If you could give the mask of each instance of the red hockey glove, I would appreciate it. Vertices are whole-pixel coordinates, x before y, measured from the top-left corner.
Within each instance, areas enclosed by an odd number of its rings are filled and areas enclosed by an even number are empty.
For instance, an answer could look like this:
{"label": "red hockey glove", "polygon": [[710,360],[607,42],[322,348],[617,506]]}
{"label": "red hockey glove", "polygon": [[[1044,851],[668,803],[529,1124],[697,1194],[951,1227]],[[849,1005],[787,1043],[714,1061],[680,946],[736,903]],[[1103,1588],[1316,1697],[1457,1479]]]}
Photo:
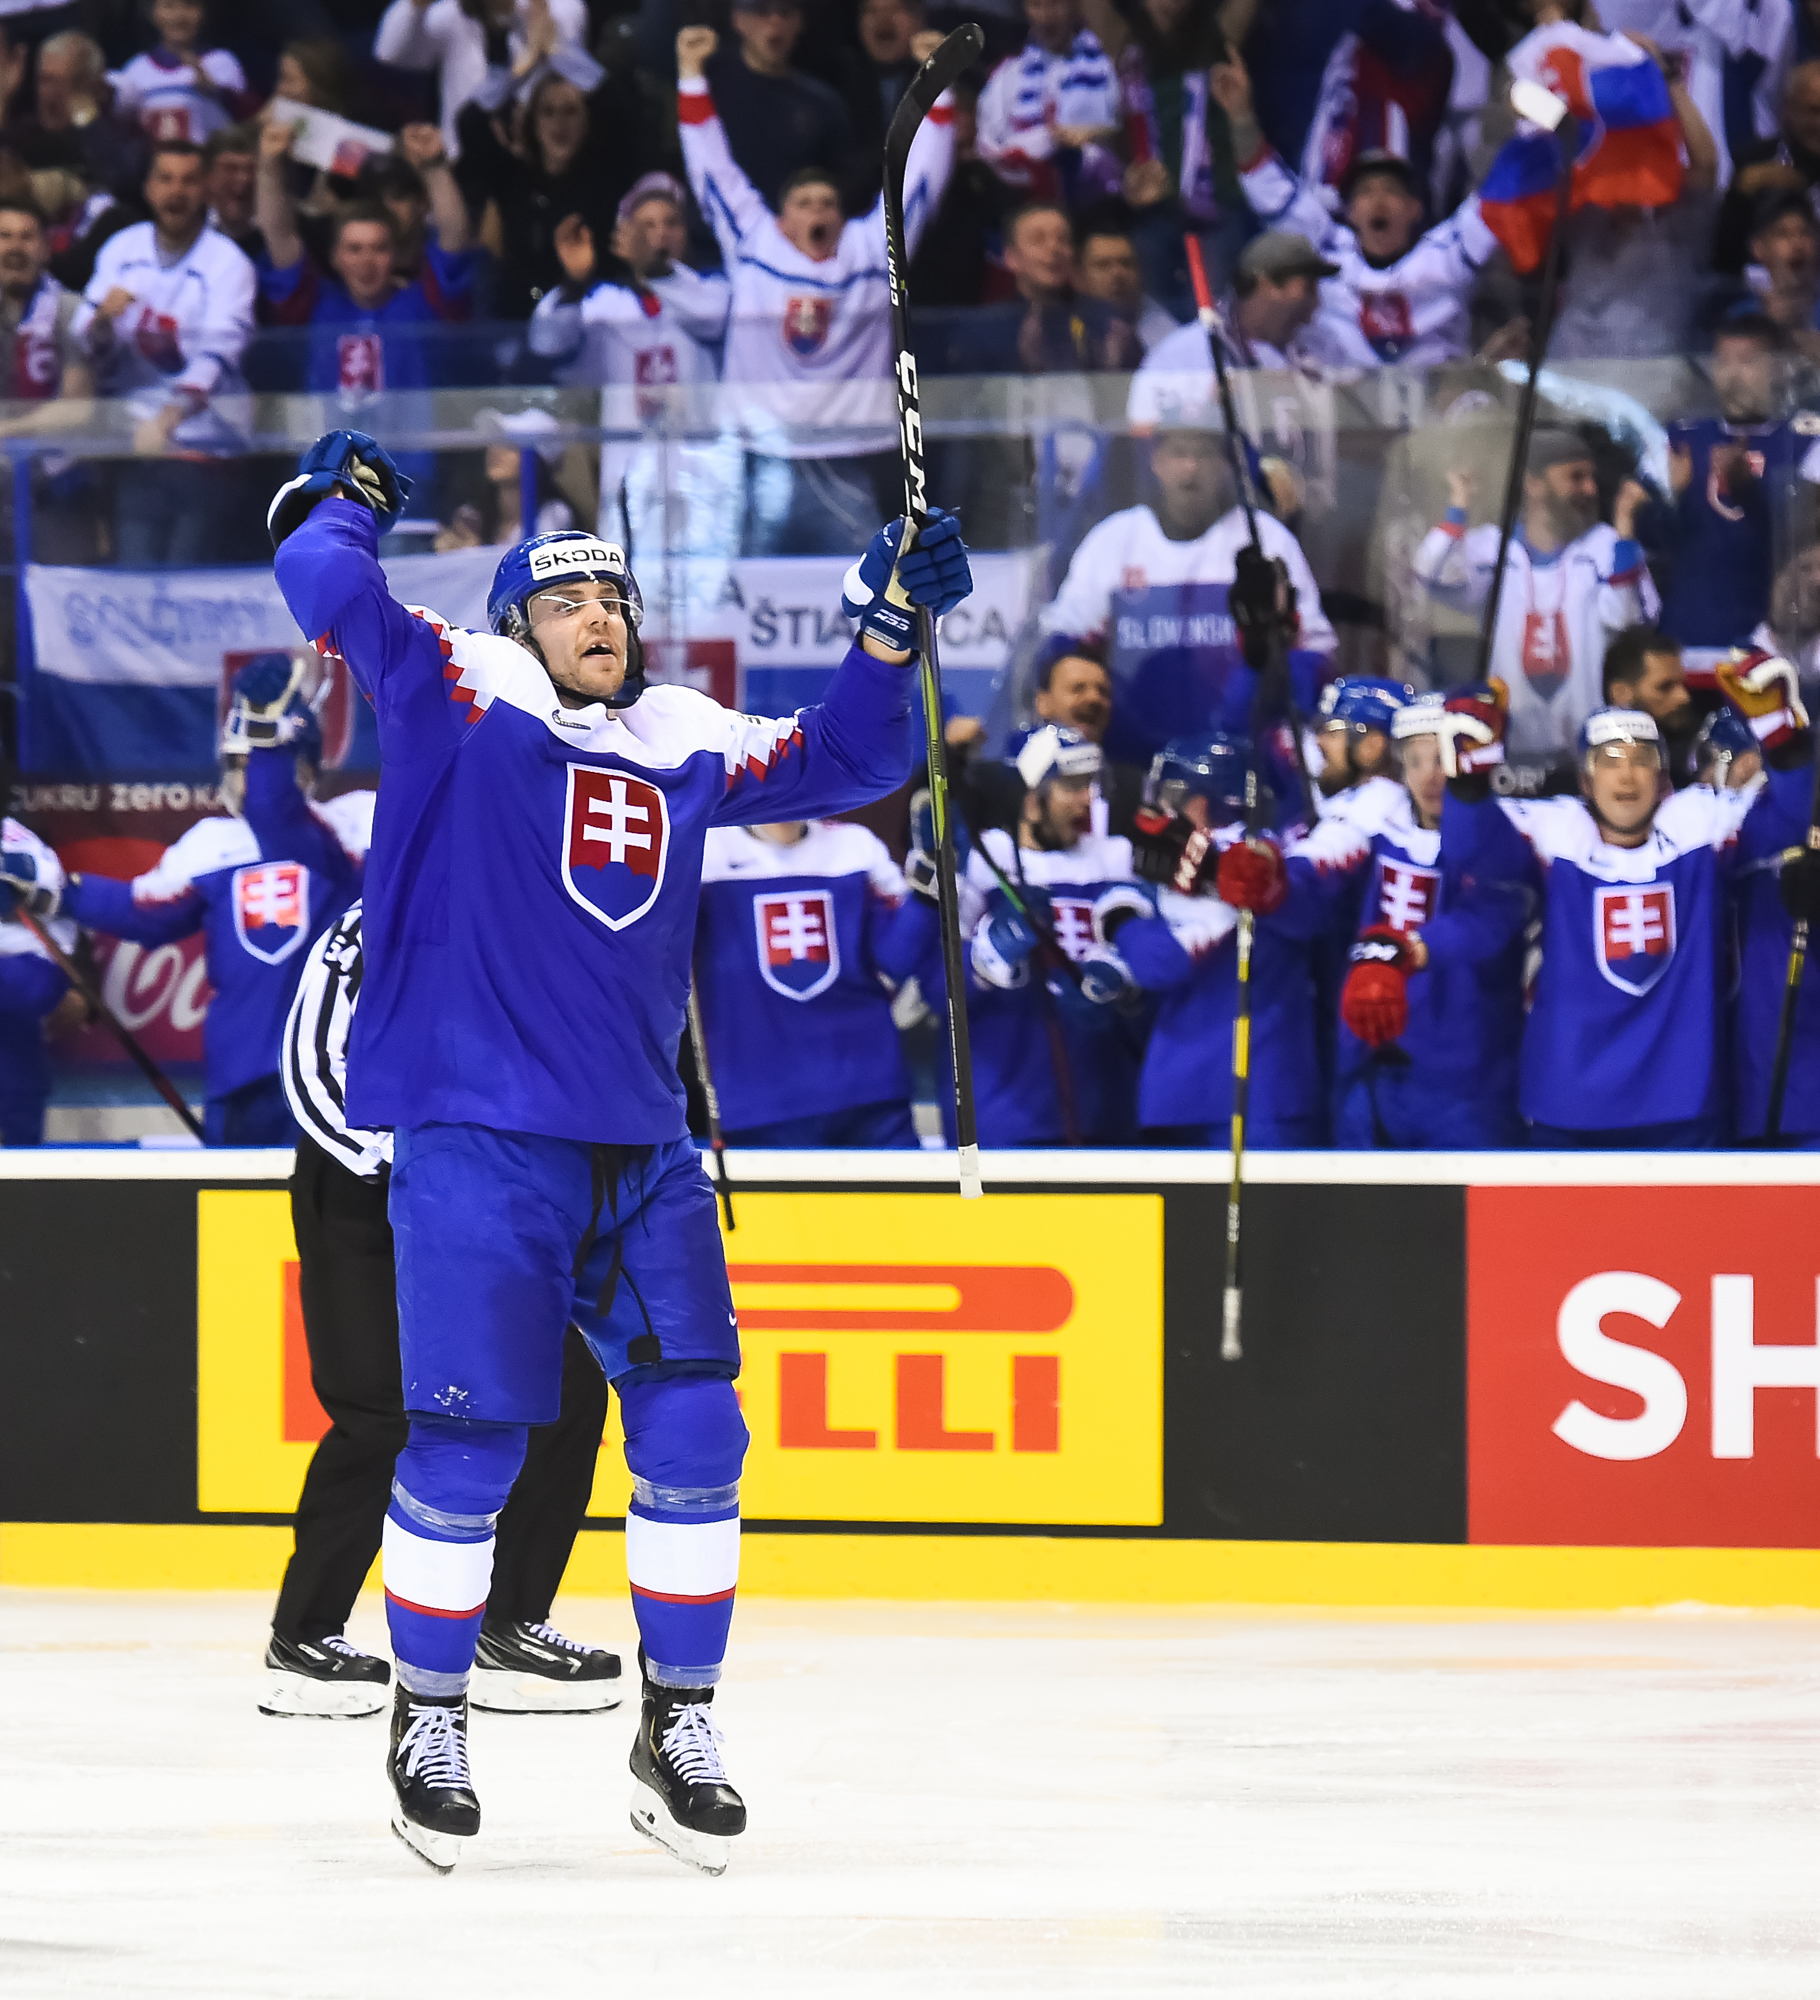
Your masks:
{"label": "red hockey glove", "polygon": [[1446,700],[1437,733],[1444,772],[1449,779],[1484,774],[1505,761],[1504,739],[1508,706],[1508,689],[1495,677],[1485,685],[1462,688]]}
{"label": "red hockey glove", "polygon": [[1715,669],[1715,678],[1726,700],[1747,722],[1766,754],[1781,749],[1808,726],[1808,716],[1800,698],[1797,670],[1789,661],[1761,650],[1738,649]]}
{"label": "red hockey glove", "polygon": [[1350,952],[1350,970],[1341,995],[1340,1014],[1348,1030],[1374,1050],[1401,1037],[1408,1024],[1407,977],[1417,966],[1417,956],[1408,937],[1387,927],[1375,926],[1364,931]]}
{"label": "red hockey glove", "polygon": [[1287,895],[1288,883],[1286,868],[1281,851],[1267,842],[1246,841],[1229,846],[1218,858],[1216,880],[1218,897],[1230,907],[1266,915],[1279,908]]}
{"label": "red hockey glove", "polygon": [[1172,886],[1183,852],[1194,829],[1191,821],[1184,815],[1156,805],[1147,804],[1139,807],[1133,815],[1131,839],[1134,871],[1141,880],[1160,886]]}

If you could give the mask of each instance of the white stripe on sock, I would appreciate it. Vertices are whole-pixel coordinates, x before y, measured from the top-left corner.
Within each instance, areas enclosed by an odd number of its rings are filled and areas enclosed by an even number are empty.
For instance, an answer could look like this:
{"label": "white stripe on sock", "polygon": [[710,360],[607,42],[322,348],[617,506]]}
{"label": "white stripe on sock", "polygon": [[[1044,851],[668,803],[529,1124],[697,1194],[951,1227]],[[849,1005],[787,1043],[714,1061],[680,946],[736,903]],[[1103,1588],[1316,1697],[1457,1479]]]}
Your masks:
{"label": "white stripe on sock", "polygon": [[629,1581],[636,1588],[668,1596],[713,1596],[735,1588],[739,1576],[740,1518],[706,1523],[658,1522],[629,1511],[626,1520],[626,1558]]}
{"label": "white stripe on sock", "polygon": [[388,1515],[384,1524],[382,1548],[384,1585],[388,1593],[404,1602],[431,1610],[468,1614],[485,1604],[489,1589],[494,1553],[494,1540],[456,1543],[433,1540],[404,1526]]}

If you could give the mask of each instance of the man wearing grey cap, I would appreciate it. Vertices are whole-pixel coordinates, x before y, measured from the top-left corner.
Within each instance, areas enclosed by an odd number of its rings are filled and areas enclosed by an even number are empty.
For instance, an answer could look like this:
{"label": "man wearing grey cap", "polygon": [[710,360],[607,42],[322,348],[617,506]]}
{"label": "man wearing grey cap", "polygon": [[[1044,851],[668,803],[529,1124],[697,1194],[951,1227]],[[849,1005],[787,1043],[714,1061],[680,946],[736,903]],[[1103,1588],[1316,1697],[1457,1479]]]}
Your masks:
{"label": "man wearing grey cap", "polygon": [[1468,300],[1482,268],[1499,249],[1473,195],[1447,220],[1422,233],[1424,201],[1409,160],[1385,151],[1365,152],[1354,160],[1343,183],[1344,221],[1331,218],[1318,192],[1295,174],[1268,144],[1254,114],[1250,80],[1237,53],[1210,71],[1210,90],[1228,117],[1241,186],[1253,211],[1266,228],[1300,230],[1339,270],[1321,286],[1321,304],[1309,330],[1309,349],[1318,360],[1340,367],[1371,368],[1401,363],[1427,368],[1462,356],[1470,342]]}
{"label": "man wearing grey cap", "polygon": [[[1301,363],[1300,336],[1318,307],[1320,281],[1336,275],[1338,267],[1322,258],[1305,236],[1274,229],[1253,239],[1239,256],[1233,292],[1216,327],[1228,367],[1285,370]],[[1193,320],[1159,342],[1147,355],[1132,382],[1127,418],[1134,431],[1147,432],[1171,421],[1205,422],[1218,405],[1207,333]]]}
{"label": "man wearing grey cap", "polygon": [[[1579,726],[1603,702],[1602,667],[1607,641],[1614,632],[1658,618],[1661,603],[1633,532],[1636,513],[1649,494],[1636,479],[1627,479],[1616,496],[1612,525],[1600,523],[1598,490],[1591,448],[1575,431],[1543,427],[1532,436],[1525,467],[1522,512],[1509,546],[1490,669],[1510,687],[1509,745],[1513,755],[1541,760],[1572,751]],[[1416,551],[1415,576],[1438,602],[1475,617],[1487,599],[1498,557],[1499,527],[1495,521],[1467,526],[1479,482],[1473,472],[1448,472],[1449,508]]]}

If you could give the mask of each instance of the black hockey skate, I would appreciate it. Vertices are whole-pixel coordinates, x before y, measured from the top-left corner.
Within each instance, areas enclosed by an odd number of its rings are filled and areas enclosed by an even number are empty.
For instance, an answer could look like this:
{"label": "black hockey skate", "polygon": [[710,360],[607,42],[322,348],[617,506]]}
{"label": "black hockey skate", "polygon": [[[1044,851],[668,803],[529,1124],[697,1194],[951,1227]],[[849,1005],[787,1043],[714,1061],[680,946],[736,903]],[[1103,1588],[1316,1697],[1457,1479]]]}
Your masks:
{"label": "black hockey skate", "polygon": [[482,1624],[471,1688],[472,1707],[491,1712],[532,1713],[579,1713],[603,1711],[618,1706],[622,1698],[621,1661],[615,1653],[568,1637],[546,1621]]}
{"label": "black hockey skate", "polygon": [[728,1782],[721,1756],[721,1737],[711,1718],[712,1687],[678,1690],[644,1681],[640,1726],[628,1761],[635,1780],[631,1809],[632,1827],[683,1860],[711,1875],[724,1873],[730,1854],[730,1840],[746,1829],[746,1810],[740,1796]]}
{"label": "black hockey skate", "polygon": [[394,1701],[388,1773],[396,1798],[390,1824],[399,1838],[431,1867],[444,1874],[453,1869],[464,1841],[478,1833],[481,1810],[472,1785],[467,1748],[468,1704],[466,1696],[444,1698],[414,1695],[400,1684]]}
{"label": "black hockey skate", "polygon": [[261,1713],[281,1717],[359,1718],[377,1714],[383,1709],[391,1672],[385,1660],[361,1652],[337,1633],[310,1640],[291,1641],[273,1632],[263,1660],[273,1679],[258,1704]]}

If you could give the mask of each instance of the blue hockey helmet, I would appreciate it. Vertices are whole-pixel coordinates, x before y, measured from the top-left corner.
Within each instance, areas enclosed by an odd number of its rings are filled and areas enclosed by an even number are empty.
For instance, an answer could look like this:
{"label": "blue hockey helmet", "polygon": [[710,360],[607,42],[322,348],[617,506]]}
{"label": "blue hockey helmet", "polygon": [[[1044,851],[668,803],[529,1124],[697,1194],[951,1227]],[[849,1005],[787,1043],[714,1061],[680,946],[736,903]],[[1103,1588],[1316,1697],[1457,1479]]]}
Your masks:
{"label": "blue hockey helmet", "polygon": [[1054,779],[1098,778],[1104,766],[1104,754],[1099,745],[1070,725],[1047,723],[1034,730],[1012,760],[1027,790],[1036,791]]}
{"label": "blue hockey helmet", "polygon": [[1761,745],[1745,719],[1728,705],[1718,708],[1706,718],[1694,740],[1690,755],[1691,772],[1699,782],[1721,789],[1732,788],[1731,768],[1737,758],[1749,753],[1757,753],[1761,769]]}
{"label": "blue hockey helmet", "polygon": [[1179,813],[1189,797],[1201,797],[1220,814],[1244,812],[1250,748],[1244,739],[1217,731],[1171,739],[1153,759],[1144,786],[1144,803]]}
{"label": "blue hockey helmet", "polygon": [[231,684],[232,695],[218,745],[222,774],[219,794],[226,809],[238,816],[244,799],[246,758],[254,750],[288,747],[296,756],[298,781],[307,794],[313,791],[323,763],[324,741],[317,710],[327,691],[327,679],[319,679],[312,696],[304,691],[310,679],[310,655],[273,649],[253,656],[238,669]]}
{"label": "blue hockey helmet", "polygon": [[1396,714],[1415,699],[1415,689],[1410,684],[1374,676],[1344,676],[1328,684],[1321,692],[1317,708],[1316,729],[1345,726],[1363,731],[1392,732]]}
{"label": "blue hockey helmet", "polygon": [[491,631],[515,640],[542,656],[532,636],[527,604],[533,596],[566,583],[589,581],[613,585],[623,606],[628,630],[627,671],[621,689],[605,703],[611,708],[629,707],[644,693],[645,665],[640,631],[644,602],[622,546],[579,530],[562,530],[532,537],[511,547],[498,563],[486,608]]}

